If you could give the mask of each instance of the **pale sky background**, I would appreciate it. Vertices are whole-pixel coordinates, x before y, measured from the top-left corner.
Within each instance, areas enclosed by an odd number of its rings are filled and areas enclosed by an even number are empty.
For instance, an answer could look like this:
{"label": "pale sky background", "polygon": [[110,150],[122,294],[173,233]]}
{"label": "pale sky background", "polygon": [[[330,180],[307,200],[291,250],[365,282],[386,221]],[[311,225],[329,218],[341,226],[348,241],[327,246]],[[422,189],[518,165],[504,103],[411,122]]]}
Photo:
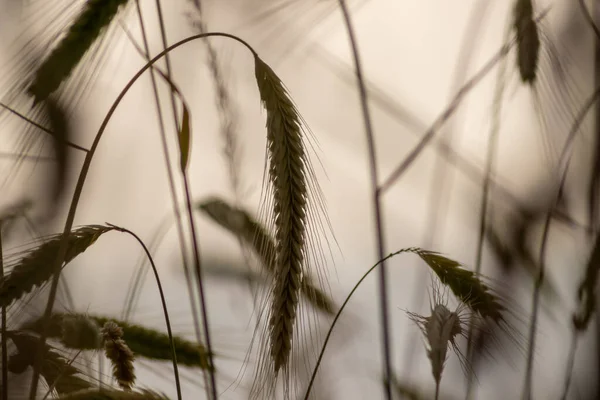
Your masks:
{"label": "pale sky background", "polygon": [[[328,211],[339,248],[333,247],[334,262],[327,266],[332,295],[339,304],[376,258],[366,146],[357,92],[339,72],[327,67],[326,59],[339,60],[350,74],[351,61],[345,28],[334,0],[288,1],[279,11],[259,20],[255,18],[276,4],[262,0],[206,0],[208,30],[234,33],[247,40],[281,77],[318,140],[321,166],[314,162],[327,203]],[[466,30],[475,31],[472,61],[458,72],[462,80],[473,75],[500,49],[513,1],[504,0],[369,0],[359,5],[355,0],[353,15],[366,77],[427,127],[443,112],[459,86],[456,68]],[[114,223],[138,233],[148,244],[164,217],[172,210],[158,133],[149,77],[143,77],[131,90],[110,123],[94,160],[77,215],[76,224]],[[439,158],[429,147],[384,199],[386,253],[410,246],[428,246],[470,266],[474,266],[481,188],[443,162],[453,186],[440,202],[447,211],[432,240],[428,240],[428,218],[431,214],[431,182]],[[316,399],[381,399],[380,336],[375,274],[363,283],[341,318],[325,358]],[[205,64],[204,46],[198,41],[172,52],[175,80],[184,93],[192,111],[193,147],[189,173],[194,199],[217,195],[233,200],[227,180],[211,79]],[[560,397],[570,334],[568,322],[574,305],[574,292],[590,248],[585,236],[559,229],[553,231],[547,256],[549,272],[564,300],[552,305],[557,321],[552,322],[545,313],[540,321],[534,380],[534,398],[551,399]],[[558,159],[540,138],[540,122],[532,107],[535,97],[520,82],[511,52],[504,102],[497,165],[498,180],[527,205],[532,188],[548,184],[550,161]],[[140,252],[134,240],[111,232],[66,269],[78,310],[119,316]],[[258,208],[265,148],[264,118],[254,80],[254,66],[246,48],[218,37],[212,41],[219,53],[239,115],[238,130],[242,152],[243,205],[255,212]],[[206,284],[215,350],[230,358],[217,361],[223,372],[218,385],[222,391],[237,377],[250,339],[251,298],[244,284],[209,277]],[[421,387],[433,392],[434,384],[423,344],[403,310],[427,312],[413,308],[416,292],[423,292],[423,267],[415,256],[405,255],[388,262],[394,367],[399,375],[407,372],[403,359],[409,347],[416,346],[410,374]],[[537,11],[552,5],[543,29],[569,51],[568,85],[582,102],[592,91],[592,31],[586,28],[574,0],[536,1]],[[483,170],[492,117],[493,94],[497,73],[495,68],[470,94],[439,135],[453,136],[453,148]],[[122,34],[112,43],[110,57],[77,117],[81,133],[76,142],[89,147],[94,133],[117,94],[143,63]],[[156,254],[176,332],[194,337],[175,232],[172,228]],[[424,129],[400,122],[372,103],[380,176],[384,179],[411,150]],[[511,364],[500,357],[493,368],[482,370],[476,399],[515,399],[521,396],[525,356],[514,354]],[[199,239],[205,265],[223,264],[242,269],[242,256],[234,239],[206,218],[197,216]],[[155,284],[149,275],[134,320],[163,329],[164,324]],[[192,9],[185,1],[164,2],[170,44],[193,33],[184,14]],[[557,101],[574,115],[579,108],[558,96],[548,98],[542,89],[538,97],[550,126],[564,138],[571,122],[550,108]],[[590,334],[581,340],[573,383],[576,388],[596,376],[590,364],[595,358]],[[176,398],[169,363],[158,367],[160,377],[140,366],[140,382]],[[442,392],[462,398],[465,379],[453,352],[442,380]],[[5,189],[11,199],[33,193],[44,177],[22,171],[22,177]],[[574,173],[583,171],[592,131],[591,117],[585,127],[585,138],[576,141]],[[153,1],[143,0],[144,13],[150,26],[153,55],[161,49]],[[528,321],[530,302],[529,284],[510,290],[523,321]],[[231,387],[222,395],[222,399],[244,399],[252,374],[248,373],[237,388]],[[131,8],[123,19],[139,39],[137,19]],[[184,398],[193,399],[203,392],[184,380]],[[548,56],[542,56],[545,80],[557,79],[549,71]],[[574,199],[579,220],[584,217],[582,197]],[[200,382],[198,372],[183,371],[184,375]],[[584,179],[572,179],[573,188],[583,187]],[[177,168],[175,142],[171,139],[172,158]],[[64,219],[58,219],[54,233],[62,229]],[[493,257],[487,250],[483,262],[492,263]],[[480,25],[471,27],[474,12]],[[323,333],[331,322],[323,317]],[[171,115],[164,95],[165,116]],[[71,172],[75,180],[78,165]]]}

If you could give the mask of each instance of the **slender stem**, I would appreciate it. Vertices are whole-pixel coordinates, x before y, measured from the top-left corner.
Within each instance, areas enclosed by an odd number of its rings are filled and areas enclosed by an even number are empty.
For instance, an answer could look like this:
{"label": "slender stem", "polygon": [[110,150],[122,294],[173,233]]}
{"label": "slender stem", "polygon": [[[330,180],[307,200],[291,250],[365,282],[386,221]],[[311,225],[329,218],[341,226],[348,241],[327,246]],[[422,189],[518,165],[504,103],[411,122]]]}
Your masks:
{"label": "slender stem", "polygon": [[213,352],[212,349],[205,294],[202,276],[202,271],[199,245],[197,239],[196,229],[193,217],[193,214],[189,184],[187,173],[183,170],[183,178],[185,187],[186,205],[189,219],[193,245],[194,261],[195,270],[199,292],[201,312],[203,323],[204,332],[210,367],[211,392],[214,400],[217,400],[217,388],[214,370]]}
{"label": "slender stem", "polygon": [[93,157],[109,121],[124,97],[133,85],[143,74],[149,68],[166,54],[175,49],[185,44],[198,39],[203,39],[214,36],[226,37],[234,40],[242,44],[254,54],[256,53],[251,46],[241,39],[231,34],[219,32],[213,32],[195,35],[186,38],[170,46],[161,52],[140,69],[128,83],[118,96],[105,117],[102,123],[91,147],[84,160],[76,186],[68,214],[63,234],[57,254],[54,267],[54,275],[52,280],[48,299],[44,314],[43,328],[39,340],[39,348],[36,357],[36,362],[30,387],[30,400],[35,400],[41,367],[44,355],[43,351],[46,341],[50,324],[50,319],[55,299],[62,265],[64,262],[68,244],[68,238],[72,228],[79,201],[82,193],[86,178],[90,168]]}
{"label": "slender stem", "polygon": [[[182,178],[184,182],[186,199],[188,211],[188,217],[191,230],[191,237],[197,277],[201,311],[202,315],[207,350],[211,367],[214,367],[211,343],[210,338],[203,285],[201,277],[201,268],[199,251],[191,207],[191,202],[189,190],[189,185],[186,173],[184,170]],[[168,48],[165,24],[160,0],[155,0],[158,16],[163,49]],[[179,132],[179,127],[175,94],[175,90],[171,87],[170,94],[171,106],[175,131]],[[217,390],[214,369],[210,368],[210,391],[212,394],[213,400],[217,400]],[[172,83],[172,72],[170,58],[168,52],[165,57],[167,76]],[[189,274],[187,266],[184,260],[186,279],[188,281]],[[196,314],[195,305],[191,311]],[[194,299],[190,295],[190,299],[193,303]],[[180,223],[179,215],[176,222]],[[178,206],[174,203],[177,208]]]}
{"label": "slender stem", "polygon": [[308,400],[312,388],[319,368],[321,363],[328,343],[332,334],[334,328],[343,311],[351,298],[361,284],[374,269],[385,262],[387,260],[402,253],[415,251],[415,248],[405,248],[390,254],[387,256],[381,259],[367,271],[355,285],[346,298],[344,302],[343,302],[334,318],[326,336],[311,376],[304,399],[304,400]]}
{"label": "slender stem", "polygon": [[[177,233],[180,245],[181,256],[191,310],[197,343],[201,343],[200,326],[194,293],[190,276],[190,269],[187,260],[187,247],[183,229],[183,224],[181,220],[181,213],[175,187],[174,174],[170,159],[165,126],[155,73],[153,68],[150,74],[158,118],[162,149],[166,168],[173,210],[175,216]],[[150,58],[150,53],[145,24],[141,11],[139,0],[136,0],[136,6],[141,29],[144,47],[143,55],[147,62]],[[206,381],[206,371],[202,372]],[[135,293],[132,293],[131,298],[134,299]],[[160,16],[162,22],[162,13],[158,12]],[[169,69],[166,76],[170,76]],[[133,42],[135,47],[137,43]]]}
{"label": "slender stem", "polygon": [[534,284],[532,304],[532,313],[529,334],[529,340],[526,369],[523,392],[523,400],[527,400],[531,399],[531,389],[533,370],[533,364],[538,315],[539,311],[539,301],[541,288],[545,275],[545,254],[549,233],[553,210],[557,208],[563,188],[565,183],[571,156],[571,149],[576,135],[585,117],[600,96],[600,88],[597,88],[584,105],[579,113],[576,117],[568,136],[559,159],[559,169],[560,179],[555,191],[553,202],[546,216],[541,241],[539,257],[539,267],[537,276]]}
{"label": "slender stem", "polygon": [[[378,177],[377,160],[375,146],[375,141],[373,131],[366,87],[364,80],[358,46],[354,31],[350,14],[346,4],[345,0],[339,0],[339,4],[342,12],[345,23],[354,61],[364,123],[368,147],[370,170],[371,187],[373,198],[375,218],[378,259],[383,259],[384,255],[384,240],[382,214],[380,196],[380,192],[378,189]],[[390,400],[392,396],[391,391],[391,374],[392,370],[391,359],[391,343],[386,276],[386,266],[383,262],[379,274],[379,285],[380,315],[382,326],[382,355],[384,363],[384,388],[387,400]]]}
{"label": "slender stem", "polygon": [[127,229],[110,224],[106,224],[121,232],[126,233],[134,237],[142,247],[151,265],[155,277],[161,300],[168,335],[171,348],[171,352],[177,395],[178,400],[182,400],[181,387],[178,369],[176,353],[172,332],[168,310],[166,303],[166,300],[156,265],[148,249],[142,240],[134,233]]}
{"label": "slender stem", "polygon": [[[8,361],[7,338],[7,319],[6,306],[2,306],[1,315],[1,331],[2,341],[1,345],[2,357],[2,400],[8,400]],[[0,220],[0,279],[4,279],[3,247],[2,242],[2,227],[4,221]]]}

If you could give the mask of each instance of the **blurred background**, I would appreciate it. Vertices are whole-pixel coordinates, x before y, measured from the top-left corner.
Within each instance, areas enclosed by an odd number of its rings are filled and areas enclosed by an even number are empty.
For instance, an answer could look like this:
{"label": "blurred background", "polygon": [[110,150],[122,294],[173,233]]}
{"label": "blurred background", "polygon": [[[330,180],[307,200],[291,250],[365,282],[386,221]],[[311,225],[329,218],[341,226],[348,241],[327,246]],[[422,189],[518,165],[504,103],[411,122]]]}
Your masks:
{"label": "blurred background", "polygon": [[[559,398],[563,391],[573,334],[571,319],[577,308],[577,290],[585,274],[597,232],[598,106],[592,105],[572,143],[568,134],[598,85],[598,40],[578,1],[568,0],[534,1],[535,15],[546,12],[539,25],[541,47],[536,82],[531,86],[521,82],[514,49],[475,84],[409,168],[382,197],[386,253],[414,245],[442,253],[472,269],[477,263],[478,245],[482,236],[481,270],[498,293],[507,298],[514,316],[514,338],[524,344],[530,320],[532,291],[544,221],[560,180],[561,153],[566,146],[572,155],[557,214],[552,223],[545,254],[546,269],[533,370],[533,398]],[[324,266],[332,299],[339,305],[377,257],[367,147],[348,38],[337,2],[330,0],[202,0],[201,14],[194,1],[161,2],[169,45],[198,32],[200,20],[206,30],[233,33],[248,42],[282,79],[314,136],[313,162],[335,238]],[[419,1],[357,0],[349,1],[369,90],[381,182],[393,172],[452,103],[461,87],[489,62],[512,34],[513,0]],[[83,157],[81,152],[53,146],[51,137],[14,114],[9,108],[42,123],[48,119],[24,93],[33,67],[45,56],[81,10],[84,0],[3,0],[0,26],[2,103],[6,106],[0,117],[2,185],[0,205],[4,211],[28,201],[28,223],[17,221],[2,241],[7,255],[39,236],[61,232]],[[194,332],[178,240],[150,78],[148,73],[132,87],[111,119],[92,164],[75,219],[75,225],[112,223],[130,229],[150,244],[162,228],[165,237],[151,249],[163,281],[175,332],[193,340]],[[230,122],[236,134],[239,186],[232,191],[222,132],[222,121],[206,45],[198,41],[171,52],[172,75],[190,107],[193,136],[189,174],[192,196],[196,202],[216,195],[259,215],[266,144],[265,118],[254,78],[253,58],[240,44],[224,38],[210,39],[229,93]],[[196,218],[221,395],[223,399],[247,399],[255,362],[245,357],[253,335],[254,308],[246,259],[236,239],[200,212]],[[130,39],[142,43],[140,19],[132,0],[94,46],[60,92],[60,100],[67,111],[72,143],[89,148],[103,119],[118,94],[145,62]],[[313,399],[383,399],[378,288],[374,274],[361,285],[342,315],[323,360]],[[68,292],[60,291],[59,305],[73,311],[123,316],[142,252],[132,238],[115,233],[104,236],[63,271]],[[402,255],[387,262],[394,374],[399,383],[417,388],[425,398],[433,398],[434,383],[421,334],[404,310],[428,315],[431,280],[417,256]],[[502,338],[498,347],[488,344],[492,356],[471,360],[478,379],[473,399],[517,399],[523,387],[527,351]],[[578,340],[569,399],[598,399],[600,326],[594,320]],[[164,322],[154,278],[147,274],[129,319],[163,330]],[[141,363],[137,382],[174,396],[171,363]],[[442,382],[441,398],[462,398],[465,394],[466,377],[455,354],[450,352]],[[140,4],[152,56],[163,49],[155,1],[143,0]],[[182,369],[184,399],[205,394],[197,370]],[[481,235],[480,225],[486,166],[490,153],[494,156],[485,233]],[[168,131],[173,125],[168,85],[158,82]],[[322,338],[332,319],[321,315],[312,327]],[[170,157],[177,172],[178,158],[176,136],[169,132]],[[28,316],[43,310],[45,295],[31,301]],[[584,1],[592,17],[600,22],[600,4]],[[495,128],[498,142],[491,153],[487,150]],[[176,179],[178,197],[182,203],[182,185]],[[503,88],[501,99],[496,100],[499,80]],[[307,376],[297,376],[304,386]]]}

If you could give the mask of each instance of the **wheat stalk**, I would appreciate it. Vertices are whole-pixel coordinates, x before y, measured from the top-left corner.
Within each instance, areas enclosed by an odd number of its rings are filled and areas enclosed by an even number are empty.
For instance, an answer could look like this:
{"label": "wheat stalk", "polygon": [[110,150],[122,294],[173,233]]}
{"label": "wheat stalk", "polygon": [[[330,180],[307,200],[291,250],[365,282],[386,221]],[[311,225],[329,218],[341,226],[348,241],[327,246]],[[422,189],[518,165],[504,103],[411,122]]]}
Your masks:
{"label": "wheat stalk", "polygon": [[60,86],[62,82],[66,80],[87,52],[113,20],[120,8],[126,4],[128,0],[88,0],[83,9],[60,42],[52,51],[36,71],[32,82],[28,89],[29,93],[34,96],[34,103],[44,100]]}
{"label": "wheat stalk", "polygon": [[104,348],[106,356],[111,362],[113,366],[113,375],[120,387],[126,390],[130,390],[136,379],[133,362],[134,356],[131,350],[123,339],[123,330],[114,322],[110,321],[105,323],[102,329],[102,333],[104,342]]}

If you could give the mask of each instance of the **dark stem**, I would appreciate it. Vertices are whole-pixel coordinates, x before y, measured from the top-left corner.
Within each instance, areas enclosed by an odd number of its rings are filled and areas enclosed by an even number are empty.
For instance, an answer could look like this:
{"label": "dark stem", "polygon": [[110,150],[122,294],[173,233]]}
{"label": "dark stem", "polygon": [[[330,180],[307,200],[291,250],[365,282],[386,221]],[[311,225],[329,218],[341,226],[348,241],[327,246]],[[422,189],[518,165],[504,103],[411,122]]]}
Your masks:
{"label": "dark stem", "polygon": [[201,312],[203,323],[204,332],[209,361],[211,368],[209,368],[211,385],[211,392],[214,400],[217,400],[217,388],[214,370],[213,354],[211,344],[210,333],[204,288],[202,277],[202,272],[199,245],[197,239],[195,223],[194,223],[189,184],[187,173],[182,170],[185,189],[186,205],[192,238],[193,245],[194,261],[195,270],[199,292]]}
{"label": "dark stem", "polygon": [[[164,159],[168,177],[169,187],[174,215],[175,215],[177,232],[180,245],[182,263],[187,286],[188,296],[189,297],[196,339],[199,344],[201,343],[200,326],[193,288],[190,273],[190,269],[187,260],[187,250],[179,206],[174,180],[174,173],[171,164],[169,153],[165,126],[155,73],[154,74],[154,67],[150,73],[155,102],[155,106],[158,114],[159,127]],[[150,54],[145,25],[141,12],[139,0],[136,0],[136,4],[142,35],[144,47],[142,54],[148,62],[150,58]],[[203,374],[206,381],[206,374],[203,370]],[[132,300],[136,294],[132,292]],[[167,76],[170,76],[169,71],[167,71]]]}
{"label": "dark stem", "polygon": [[[345,23],[354,61],[364,123],[366,137],[368,146],[371,188],[373,197],[376,231],[377,249],[378,259],[382,260],[384,257],[384,240],[382,214],[380,196],[380,192],[378,188],[378,176],[377,161],[374,136],[368,102],[366,86],[364,81],[360,57],[357,43],[349,11],[346,4],[345,0],[339,0],[340,7],[342,12]],[[391,378],[392,374],[391,355],[391,344],[386,276],[386,267],[383,261],[379,274],[379,287],[380,315],[382,326],[382,355],[384,362],[384,388],[387,400],[391,400],[392,396],[391,391]]]}
{"label": "dark stem", "polygon": [[[312,373],[306,393],[303,400],[308,400],[312,388],[319,368],[321,363],[328,343],[332,334],[334,328],[343,311],[351,298],[361,284],[376,267],[382,264],[387,260],[402,253],[415,251],[415,248],[406,248],[390,254],[384,258],[381,259],[367,271],[355,285],[346,298],[344,302],[343,302],[334,318],[326,336],[319,355]],[[389,381],[386,385],[392,385]]]}
{"label": "dark stem", "polygon": [[142,247],[151,265],[155,277],[161,300],[168,335],[171,348],[171,352],[177,395],[178,400],[182,400],[180,380],[179,375],[176,355],[176,351],[174,343],[168,310],[166,303],[166,300],[162,286],[155,263],[148,249],[142,240],[133,232],[127,229],[110,224],[106,224],[121,232],[126,233],[134,237]]}

